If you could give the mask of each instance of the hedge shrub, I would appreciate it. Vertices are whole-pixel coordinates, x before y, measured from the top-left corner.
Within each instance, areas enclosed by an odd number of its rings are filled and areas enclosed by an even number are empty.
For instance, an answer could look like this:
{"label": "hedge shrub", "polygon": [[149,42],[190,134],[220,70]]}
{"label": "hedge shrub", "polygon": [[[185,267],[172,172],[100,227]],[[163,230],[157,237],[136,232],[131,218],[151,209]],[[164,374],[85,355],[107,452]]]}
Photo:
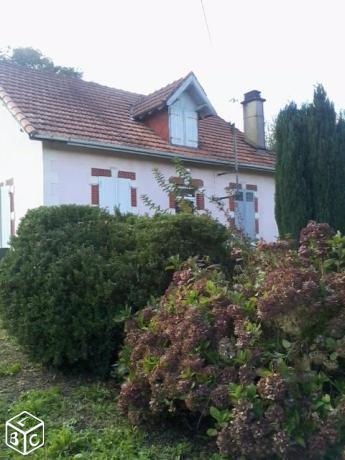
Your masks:
{"label": "hedge shrub", "polygon": [[122,311],[127,306],[137,309],[144,305],[152,295],[162,295],[169,282],[169,276],[165,270],[169,257],[178,254],[183,258],[198,254],[209,255],[213,262],[228,262],[228,234],[224,227],[207,217],[189,216],[163,216],[155,218],[116,215],[112,216],[97,208],[86,206],[65,205],[56,207],[43,207],[29,211],[20,224],[17,236],[13,238],[11,248],[3,259],[0,268],[0,312],[6,327],[15,336],[32,358],[42,363],[65,369],[74,368],[90,370],[104,374],[108,372],[122,338],[122,326],[117,322]]}
{"label": "hedge shrub", "polygon": [[231,254],[231,247],[238,244],[231,236],[226,228],[218,222],[205,215],[200,216],[184,213],[172,215],[163,214],[152,217],[137,217],[131,216],[127,217],[127,221],[131,228],[135,239],[133,251],[128,256],[133,266],[132,274],[136,276],[129,287],[127,302],[135,309],[145,306],[147,299],[151,296],[160,296],[168,286],[172,277],[172,271],[165,268],[170,257],[178,256],[177,264],[191,256],[209,256],[211,261],[221,265],[227,273],[232,273],[234,263]]}
{"label": "hedge shrub", "polygon": [[119,407],[134,424],[173,419],[196,429],[201,428],[214,438],[223,458],[270,459],[341,459],[345,443],[345,237],[334,235],[328,225],[311,223],[302,233],[300,250],[296,252],[287,242],[259,243],[256,251],[245,255],[248,264],[230,283],[218,269],[200,267],[192,261],[175,273],[172,283],[162,298],[159,307],[147,307],[127,322],[125,344],[121,354],[121,369],[127,369],[128,375],[120,390]]}

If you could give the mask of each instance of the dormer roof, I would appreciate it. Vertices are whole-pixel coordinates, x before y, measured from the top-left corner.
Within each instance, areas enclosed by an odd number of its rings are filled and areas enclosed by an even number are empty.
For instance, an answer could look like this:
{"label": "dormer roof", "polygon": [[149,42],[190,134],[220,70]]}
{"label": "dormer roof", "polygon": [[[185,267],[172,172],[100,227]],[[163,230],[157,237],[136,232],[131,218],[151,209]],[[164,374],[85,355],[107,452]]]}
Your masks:
{"label": "dormer roof", "polygon": [[212,115],[217,115],[215,110],[208,99],[206,94],[193,72],[191,72],[184,77],[146,96],[144,96],[132,107],[132,114],[134,118],[141,119],[155,112],[171,105],[180,97],[182,93],[187,92],[191,94],[196,103],[196,108],[201,118]]}

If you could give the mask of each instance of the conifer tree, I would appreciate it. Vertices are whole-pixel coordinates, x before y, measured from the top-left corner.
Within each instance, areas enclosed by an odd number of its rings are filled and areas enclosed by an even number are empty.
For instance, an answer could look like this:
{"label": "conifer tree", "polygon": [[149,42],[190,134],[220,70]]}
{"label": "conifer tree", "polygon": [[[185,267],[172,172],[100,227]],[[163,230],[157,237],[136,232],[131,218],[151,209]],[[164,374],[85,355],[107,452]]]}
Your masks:
{"label": "conifer tree", "polygon": [[277,118],[275,130],[275,148],[277,156],[276,173],[276,190],[275,211],[279,232],[282,237],[289,235],[298,239],[299,231],[311,220],[328,223],[337,230],[345,231],[345,120],[342,115],[338,119],[333,103],[329,100],[323,87],[319,85],[315,88],[313,102],[298,108],[295,103],[291,103],[280,112]]}
{"label": "conifer tree", "polygon": [[335,168],[333,184],[334,195],[335,199],[333,209],[333,224],[334,228],[345,232],[345,119],[343,114],[341,114],[338,120],[336,130],[335,164]]}
{"label": "conifer tree", "polygon": [[276,173],[276,186],[275,209],[276,218],[280,235],[289,235],[296,238],[300,230],[308,220],[310,207],[309,192],[306,177],[306,164],[305,151],[306,151],[304,126],[306,109],[299,110],[295,103],[291,103],[279,113],[276,123],[275,134],[275,147],[277,156]]}
{"label": "conifer tree", "polygon": [[309,178],[308,183],[313,199],[313,209],[312,218],[319,222],[326,222],[333,226],[334,224],[334,200],[336,199],[334,191],[334,178],[336,166],[336,114],[333,103],[330,102],[323,87],[319,85],[315,88],[313,103],[309,105],[307,112],[307,130],[309,149],[304,153],[308,155],[308,166],[307,170]]}

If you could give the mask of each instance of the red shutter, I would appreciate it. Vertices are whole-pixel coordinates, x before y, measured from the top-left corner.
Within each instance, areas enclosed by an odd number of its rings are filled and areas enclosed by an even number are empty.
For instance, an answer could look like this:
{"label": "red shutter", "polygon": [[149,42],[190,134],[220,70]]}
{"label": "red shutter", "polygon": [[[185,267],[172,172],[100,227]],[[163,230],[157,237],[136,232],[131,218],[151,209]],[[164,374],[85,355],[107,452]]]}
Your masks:
{"label": "red shutter", "polygon": [[99,185],[91,185],[91,204],[95,205],[99,205]]}
{"label": "red shutter", "polygon": [[131,188],[131,206],[133,207],[137,207],[137,189],[132,187]]}
{"label": "red shutter", "polygon": [[204,210],[205,208],[205,204],[204,195],[200,193],[197,193],[196,196],[196,206],[197,210]]}
{"label": "red shutter", "polygon": [[235,198],[234,196],[230,196],[229,201],[229,210],[231,211],[235,211]]}
{"label": "red shutter", "polygon": [[118,178],[123,178],[132,180],[136,180],[136,173],[134,172],[122,171],[118,171]]}
{"label": "red shutter", "polygon": [[111,177],[111,171],[112,170],[108,169],[92,168],[91,173],[92,176],[96,176]]}
{"label": "red shutter", "polygon": [[175,194],[171,193],[169,195],[169,208],[175,209],[176,207],[176,201]]}

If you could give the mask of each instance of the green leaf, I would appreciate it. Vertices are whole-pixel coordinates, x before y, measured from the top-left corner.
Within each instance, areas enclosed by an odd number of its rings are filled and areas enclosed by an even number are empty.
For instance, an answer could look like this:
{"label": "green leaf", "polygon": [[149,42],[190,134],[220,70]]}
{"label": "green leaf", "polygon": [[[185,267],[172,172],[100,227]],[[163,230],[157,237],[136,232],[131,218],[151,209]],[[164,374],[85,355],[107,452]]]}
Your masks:
{"label": "green leaf", "polygon": [[221,413],[216,407],[212,406],[211,406],[210,410],[210,414],[216,421],[220,422],[222,420],[222,416]]}
{"label": "green leaf", "polygon": [[207,435],[211,437],[213,437],[217,436],[218,432],[217,430],[213,428],[209,428],[207,431]]}
{"label": "green leaf", "polygon": [[282,343],[283,347],[286,349],[287,349],[291,348],[292,344],[288,340],[284,339],[283,338]]}
{"label": "green leaf", "polygon": [[328,403],[332,400],[331,399],[329,394],[325,394],[322,398],[322,401],[326,403]]}
{"label": "green leaf", "polygon": [[329,350],[335,350],[337,346],[336,340],[330,337],[329,336],[326,340],[326,345]]}
{"label": "green leaf", "polygon": [[266,377],[271,375],[272,373],[273,372],[268,369],[264,368],[260,368],[256,370],[256,374],[261,377]]}

